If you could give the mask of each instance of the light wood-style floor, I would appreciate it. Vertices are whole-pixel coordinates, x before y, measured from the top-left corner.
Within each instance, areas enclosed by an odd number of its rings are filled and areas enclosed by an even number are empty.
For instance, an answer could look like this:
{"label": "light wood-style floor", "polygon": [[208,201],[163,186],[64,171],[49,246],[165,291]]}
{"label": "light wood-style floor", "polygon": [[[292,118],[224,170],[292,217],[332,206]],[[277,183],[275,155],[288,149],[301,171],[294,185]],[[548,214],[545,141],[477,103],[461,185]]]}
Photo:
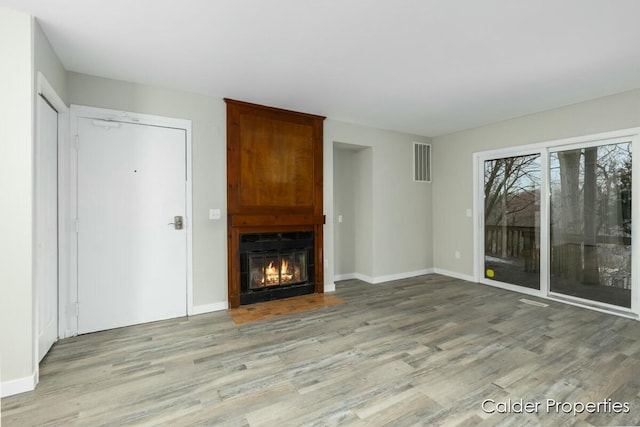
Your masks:
{"label": "light wood-style floor", "polygon": [[[345,304],[237,326],[225,311],[96,333],[59,341],[41,365],[41,381],[36,391],[2,399],[2,426],[61,425],[210,425],[233,426],[337,425],[360,426],[381,425],[548,426],[631,425],[640,424],[640,322],[555,303],[545,308],[519,302],[523,295],[436,275],[430,275],[372,286],[355,280],[339,282],[335,295],[345,300]],[[569,403],[628,402],[629,413],[546,413],[546,399]],[[482,411],[483,400],[541,402],[537,414],[488,414]]]}

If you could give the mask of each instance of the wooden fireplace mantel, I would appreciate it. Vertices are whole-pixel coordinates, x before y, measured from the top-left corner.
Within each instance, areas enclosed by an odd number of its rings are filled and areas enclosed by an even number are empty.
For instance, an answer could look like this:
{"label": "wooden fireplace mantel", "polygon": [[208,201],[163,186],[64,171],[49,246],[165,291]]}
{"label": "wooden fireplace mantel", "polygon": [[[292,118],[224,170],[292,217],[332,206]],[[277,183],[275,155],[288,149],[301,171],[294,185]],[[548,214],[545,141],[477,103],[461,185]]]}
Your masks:
{"label": "wooden fireplace mantel", "polygon": [[240,227],[259,226],[263,227],[274,226],[285,226],[308,225],[325,224],[325,216],[297,215],[234,215],[230,217],[232,227]]}
{"label": "wooden fireplace mantel", "polygon": [[229,99],[225,99],[227,106],[227,203],[228,225],[228,301],[231,309],[240,305],[240,276],[239,239],[241,234],[298,231],[312,231],[314,235],[315,290],[319,293],[323,292],[323,245],[322,232],[325,221],[323,210],[323,127],[324,117],[258,105]]}

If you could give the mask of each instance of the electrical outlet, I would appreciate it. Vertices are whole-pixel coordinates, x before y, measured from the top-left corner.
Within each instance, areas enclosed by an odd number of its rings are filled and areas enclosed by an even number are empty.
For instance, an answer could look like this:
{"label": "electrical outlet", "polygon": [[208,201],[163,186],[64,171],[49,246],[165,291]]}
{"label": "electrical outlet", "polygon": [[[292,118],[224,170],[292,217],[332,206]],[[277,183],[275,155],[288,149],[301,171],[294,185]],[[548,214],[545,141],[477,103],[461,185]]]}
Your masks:
{"label": "electrical outlet", "polygon": [[219,209],[210,209],[209,212],[209,219],[212,220],[219,220],[221,217],[221,210]]}

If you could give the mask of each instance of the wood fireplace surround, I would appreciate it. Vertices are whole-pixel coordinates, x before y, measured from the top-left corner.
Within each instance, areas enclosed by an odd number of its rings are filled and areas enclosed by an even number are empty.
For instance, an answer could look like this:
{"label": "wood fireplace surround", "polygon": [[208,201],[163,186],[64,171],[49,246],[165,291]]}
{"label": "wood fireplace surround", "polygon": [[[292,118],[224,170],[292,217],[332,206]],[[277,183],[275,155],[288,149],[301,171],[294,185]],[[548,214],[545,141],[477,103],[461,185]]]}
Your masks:
{"label": "wood fireplace surround", "polygon": [[241,305],[240,288],[240,238],[244,234],[313,232],[313,244],[314,288],[316,293],[323,293],[323,226],[325,219],[323,212],[323,125],[324,117],[263,106],[229,99],[225,99],[227,106],[227,203],[228,225],[228,301],[230,309]]}

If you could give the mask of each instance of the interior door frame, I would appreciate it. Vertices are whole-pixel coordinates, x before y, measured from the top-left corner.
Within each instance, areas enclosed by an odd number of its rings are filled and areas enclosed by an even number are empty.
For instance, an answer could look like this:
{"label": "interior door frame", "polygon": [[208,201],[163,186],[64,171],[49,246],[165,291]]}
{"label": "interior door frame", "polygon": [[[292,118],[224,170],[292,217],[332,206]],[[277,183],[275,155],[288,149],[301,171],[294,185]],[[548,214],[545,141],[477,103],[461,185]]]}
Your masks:
{"label": "interior door frame", "polygon": [[[57,333],[58,338],[61,338],[60,329],[60,285],[62,281],[61,273],[62,261],[60,256],[61,250],[61,227],[64,222],[61,215],[63,208],[61,204],[61,178],[63,174],[63,167],[64,161],[59,151],[68,137],[69,109],[42,72],[39,71],[36,76],[36,97],[42,96],[57,112],[58,132],[57,138],[58,150],[57,165],[58,183],[57,188],[58,210],[58,240],[57,244],[58,252],[58,298],[55,304],[58,306]],[[33,313],[36,332],[34,335],[34,359],[35,384],[39,383],[39,337],[37,331],[37,326],[40,320],[39,305],[38,284],[34,282],[34,294],[33,298],[34,308]],[[40,140],[39,135],[39,119],[36,107],[36,115],[35,119],[36,127],[36,144]]]}
{"label": "interior door frame", "polygon": [[[640,153],[640,128],[631,128],[614,131],[529,144],[473,153],[473,203],[474,281],[479,283],[580,307],[640,320],[640,257],[632,256],[632,293],[631,308],[627,309],[563,296],[550,292],[549,284],[550,278],[549,260],[550,250],[550,216],[549,157],[550,153],[578,147],[595,146],[612,140],[621,139],[631,140],[633,152]],[[484,278],[484,160],[538,153],[541,154],[541,170],[542,178],[540,204],[541,233],[540,274],[540,291]],[[640,172],[632,173],[632,212],[632,254],[640,253]]]}
{"label": "interior door frame", "polygon": [[78,332],[78,254],[77,230],[78,160],[77,154],[78,142],[78,121],[82,118],[111,121],[143,125],[167,127],[184,130],[186,137],[186,216],[184,222],[187,242],[186,255],[186,301],[187,315],[193,315],[193,245],[192,233],[193,229],[192,196],[192,124],[191,120],[130,112],[126,111],[84,106],[72,104],[70,108],[70,120],[69,137],[60,153],[68,160],[68,174],[60,186],[65,187],[64,202],[68,209],[64,217],[66,224],[64,237],[65,250],[63,255],[68,265],[67,280],[61,283],[61,290],[60,294],[62,311],[61,315],[64,319],[64,330],[60,337],[76,336]]}

